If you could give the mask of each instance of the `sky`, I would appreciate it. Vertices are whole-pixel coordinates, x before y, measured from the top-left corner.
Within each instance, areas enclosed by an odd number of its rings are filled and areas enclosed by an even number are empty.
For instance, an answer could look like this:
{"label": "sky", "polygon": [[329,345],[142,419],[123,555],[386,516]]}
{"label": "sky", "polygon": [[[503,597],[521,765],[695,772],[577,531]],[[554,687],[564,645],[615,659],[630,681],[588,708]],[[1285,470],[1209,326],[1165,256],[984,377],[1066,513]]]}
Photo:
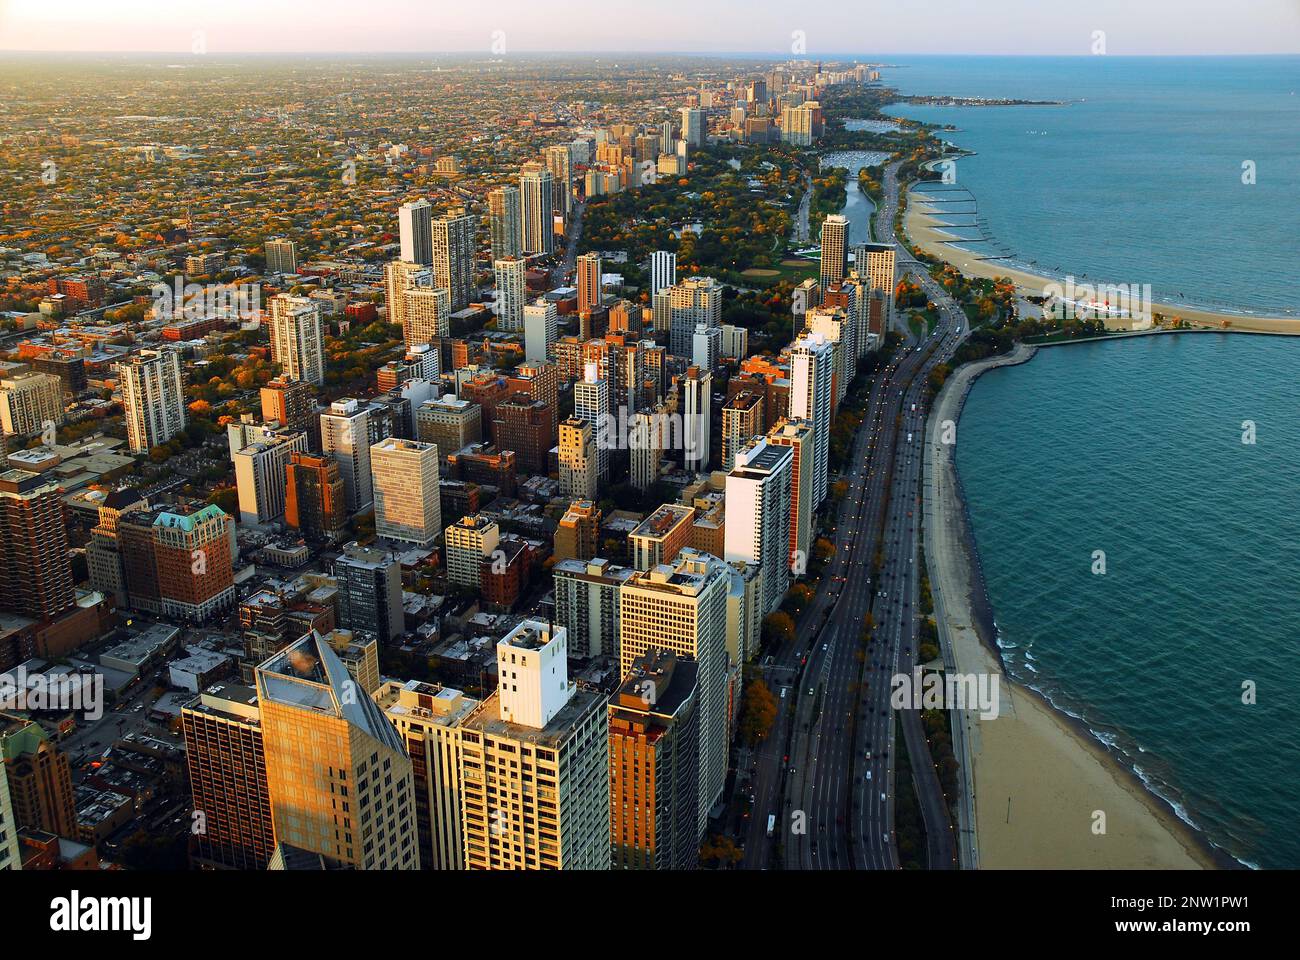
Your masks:
{"label": "sky", "polygon": [[0,0],[0,51],[129,51],[185,54],[260,52],[482,52],[485,56],[551,52],[737,52],[790,56],[925,54],[1091,54],[1097,30],[1105,32],[1106,53],[1117,55],[1300,53],[1300,0],[857,0],[805,3],[788,0],[321,0]]}

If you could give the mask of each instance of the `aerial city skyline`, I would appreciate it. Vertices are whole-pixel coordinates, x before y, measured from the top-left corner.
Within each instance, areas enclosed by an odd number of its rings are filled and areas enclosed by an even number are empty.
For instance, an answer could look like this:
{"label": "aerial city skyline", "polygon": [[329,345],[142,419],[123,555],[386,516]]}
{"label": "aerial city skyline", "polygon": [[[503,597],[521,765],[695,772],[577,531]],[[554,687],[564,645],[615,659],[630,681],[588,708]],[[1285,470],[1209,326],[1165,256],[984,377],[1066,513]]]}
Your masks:
{"label": "aerial city skyline", "polygon": [[[545,18],[530,4],[227,5],[10,1],[0,18],[0,872],[53,930],[148,930],[147,904],[202,892],[231,872],[559,871],[795,874],[1003,870],[962,918],[1018,895],[1113,934],[1154,918],[1176,932],[1249,931],[1246,899],[1168,901],[1164,871],[1296,869],[1299,746],[1275,735],[1295,718],[1285,628],[1300,613],[1295,586],[1295,252],[1300,15],[1295,3],[1247,3],[1271,27],[1200,4],[929,4],[863,13],[724,3],[708,15],[675,0],[638,12],[638,29],[570,3]],[[1039,871],[1070,871],[1079,902],[1049,907]]]}

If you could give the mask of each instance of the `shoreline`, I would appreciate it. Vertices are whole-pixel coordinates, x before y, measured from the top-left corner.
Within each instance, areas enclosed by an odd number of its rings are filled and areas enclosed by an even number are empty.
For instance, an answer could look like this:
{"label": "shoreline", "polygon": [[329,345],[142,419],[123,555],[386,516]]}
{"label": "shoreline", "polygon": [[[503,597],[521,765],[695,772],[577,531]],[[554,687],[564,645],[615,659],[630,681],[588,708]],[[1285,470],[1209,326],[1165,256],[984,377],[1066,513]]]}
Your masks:
{"label": "shoreline", "polygon": [[[930,255],[948,263],[969,276],[983,279],[1010,278],[1021,295],[1042,296],[1046,286],[1059,285],[1060,280],[1003,265],[998,261],[979,260],[976,253],[944,243],[957,238],[945,230],[936,211],[922,199],[909,192],[903,226],[906,237]],[[1257,316],[1228,313],[1156,301],[1152,305],[1152,311],[1171,319],[1181,319],[1202,328],[1221,331],[1266,333],[1300,336],[1300,318]]]}
{"label": "shoreline", "polygon": [[[999,716],[985,721],[974,711],[953,711],[954,744],[964,771],[965,794],[959,804],[963,865],[992,869],[1039,868],[1076,869],[1209,869],[1242,867],[1181,818],[1168,802],[1148,788],[1134,770],[1096,738],[1082,721],[1052,706],[1042,695],[1008,676],[996,639],[996,629],[952,446],[935,443],[937,425],[949,419],[957,425],[972,383],[986,370],[1029,362],[1038,351],[1036,345],[1018,344],[1012,353],[967,364],[954,371],[935,400],[927,425],[924,512],[926,560],[935,602],[935,613],[946,666],[964,674],[996,673],[1003,688]],[[1105,835],[1092,832],[1097,810],[1105,812]]]}

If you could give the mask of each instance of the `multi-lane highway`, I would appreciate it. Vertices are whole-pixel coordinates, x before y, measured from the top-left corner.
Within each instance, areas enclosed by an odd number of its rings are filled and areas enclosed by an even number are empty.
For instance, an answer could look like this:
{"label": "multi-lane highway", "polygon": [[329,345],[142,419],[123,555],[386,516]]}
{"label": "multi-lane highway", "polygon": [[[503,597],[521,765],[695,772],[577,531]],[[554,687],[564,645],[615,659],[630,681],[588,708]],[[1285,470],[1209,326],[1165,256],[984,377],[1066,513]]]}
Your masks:
{"label": "multi-lane highway", "polygon": [[[779,848],[785,869],[879,869],[899,866],[894,829],[895,723],[890,704],[890,677],[911,672],[917,651],[921,464],[927,377],[934,366],[948,359],[966,332],[963,312],[897,242],[892,226],[899,190],[896,163],[885,170],[885,196],[874,219],[878,238],[895,246],[899,270],[914,275],[940,312],[934,331],[918,339],[905,330],[906,342],[873,379],[866,414],[844,479],[849,488],[835,509],[836,554],[824,571],[815,598],[801,618],[795,639],[765,659],[765,672],[782,708],[773,734],[757,755],[753,775],[755,799],[743,864],[747,867],[765,867]],[[927,862],[934,869],[957,864],[946,806],[932,766],[918,714],[902,710],[901,722],[928,837]],[[868,615],[875,621],[874,637],[864,648],[862,640]],[[774,837],[765,834],[769,814],[777,816]]]}

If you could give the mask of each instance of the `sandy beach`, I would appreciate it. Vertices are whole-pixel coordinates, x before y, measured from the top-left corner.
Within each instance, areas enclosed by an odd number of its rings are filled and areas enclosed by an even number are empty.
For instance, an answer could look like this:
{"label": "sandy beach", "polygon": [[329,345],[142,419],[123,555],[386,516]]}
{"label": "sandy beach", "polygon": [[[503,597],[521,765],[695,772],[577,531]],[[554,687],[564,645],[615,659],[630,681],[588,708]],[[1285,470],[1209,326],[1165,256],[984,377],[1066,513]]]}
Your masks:
{"label": "sandy beach", "polygon": [[[977,255],[942,242],[953,239],[953,235],[944,231],[932,209],[913,194],[909,196],[904,225],[907,236],[928,253],[950,263],[969,276],[984,278],[1009,277],[1023,294],[1041,296],[1046,285],[1060,282],[1050,278],[1012,269],[1001,262],[980,260]],[[1300,318],[1268,317],[1248,317],[1161,303],[1157,297],[1152,311],[1173,318],[1181,318],[1189,323],[1216,329],[1300,335]]]}
{"label": "sandy beach", "polygon": [[[954,721],[963,727],[953,735],[958,760],[969,768],[972,791],[960,804],[963,864],[990,869],[1021,868],[1112,869],[1207,869],[1223,864],[1210,847],[1081,726],[1049,706],[1033,692],[1008,680],[993,646],[992,623],[967,526],[953,456],[955,446],[937,443],[937,424],[958,419],[970,383],[987,368],[1030,360],[1036,349],[1020,344],[1011,356],[963,366],[950,377],[933,406],[926,442],[925,549],[939,627],[949,668],[965,674],[997,673],[1001,692],[999,716],[983,720],[973,711],[954,711]],[[1104,813],[1104,834],[1095,830],[1098,812]],[[970,822],[973,818],[975,842],[972,850]]]}

